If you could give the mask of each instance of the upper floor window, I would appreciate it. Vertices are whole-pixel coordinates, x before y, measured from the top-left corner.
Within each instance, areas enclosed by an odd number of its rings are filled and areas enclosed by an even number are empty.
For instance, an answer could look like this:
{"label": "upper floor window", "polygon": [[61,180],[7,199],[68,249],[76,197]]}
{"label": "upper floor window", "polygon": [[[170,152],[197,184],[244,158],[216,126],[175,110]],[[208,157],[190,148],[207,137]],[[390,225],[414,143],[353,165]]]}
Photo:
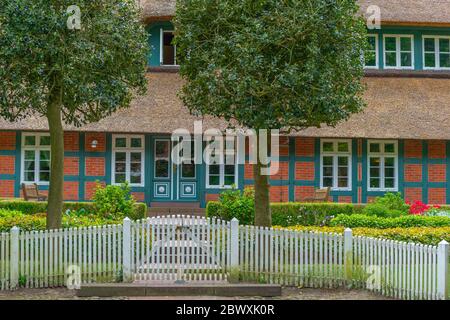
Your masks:
{"label": "upper floor window", "polygon": [[23,182],[30,183],[48,184],[50,177],[50,137],[48,133],[22,133],[22,168],[21,177]]}
{"label": "upper floor window", "polygon": [[414,69],[414,56],[413,35],[384,35],[384,68],[389,69]]}
{"label": "upper floor window", "polygon": [[397,141],[372,141],[368,141],[368,176],[369,180],[368,191],[396,191],[398,183],[397,182],[398,162],[397,153]]}
{"label": "upper floor window", "polygon": [[321,140],[321,187],[330,187],[336,190],[351,190],[351,140]]}
{"label": "upper floor window", "polygon": [[372,69],[377,69],[378,67],[378,35],[368,35],[367,38],[368,43],[368,47],[364,54],[364,64],[365,68]]}
{"label": "upper floor window", "polygon": [[176,47],[173,43],[174,36],[174,32],[161,29],[160,34],[161,41],[160,46],[160,64],[164,66],[173,66],[177,65],[176,60]]}
{"label": "upper floor window", "polygon": [[440,36],[432,37],[427,36],[423,38],[424,62],[424,69],[450,69],[450,37]]}
{"label": "upper floor window", "polygon": [[112,164],[113,162],[112,183],[117,184],[127,182],[132,186],[144,186],[144,136],[121,136],[117,135],[113,137]]}

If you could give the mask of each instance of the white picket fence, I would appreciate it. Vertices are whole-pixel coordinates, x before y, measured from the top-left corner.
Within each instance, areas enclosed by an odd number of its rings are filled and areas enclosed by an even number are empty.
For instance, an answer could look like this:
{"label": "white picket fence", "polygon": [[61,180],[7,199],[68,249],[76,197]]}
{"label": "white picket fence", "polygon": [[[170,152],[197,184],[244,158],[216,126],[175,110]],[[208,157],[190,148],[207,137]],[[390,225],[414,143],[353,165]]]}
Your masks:
{"label": "white picket fence", "polygon": [[437,246],[433,246],[354,236],[349,228],[342,234],[283,230],[240,225],[234,218],[230,223],[222,220],[185,216],[150,217],[136,222],[125,218],[123,225],[114,225],[33,232],[21,232],[15,227],[8,233],[0,233],[0,289],[5,290],[21,286],[35,288],[64,286],[71,282],[88,283],[96,282],[141,281],[166,282],[199,281],[214,282],[227,280],[278,284],[320,288],[347,286],[369,289],[383,295],[404,299],[446,299],[448,292],[448,282],[449,244],[443,241]]}

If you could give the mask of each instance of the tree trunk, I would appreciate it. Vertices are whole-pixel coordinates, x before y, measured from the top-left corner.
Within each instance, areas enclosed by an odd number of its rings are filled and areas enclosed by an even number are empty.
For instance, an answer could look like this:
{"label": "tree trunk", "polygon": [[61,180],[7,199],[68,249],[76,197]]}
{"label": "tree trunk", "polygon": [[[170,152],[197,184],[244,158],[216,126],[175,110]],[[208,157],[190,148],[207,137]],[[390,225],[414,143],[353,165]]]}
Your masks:
{"label": "tree trunk", "polygon": [[63,197],[64,167],[64,133],[62,123],[61,114],[60,89],[54,90],[50,96],[48,105],[47,116],[50,134],[51,146],[51,160],[50,179],[48,203],[47,218],[47,229],[53,229],[60,228],[62,223]]}
{"label": "tree trunk", "polygon": [[[271,211],[270,207],[269,188],[270,186],[269,181],[270,175],[261,175],[261,168],[267,168],[268,166],[261,163],[258,151],[257,164],[253,165],[254,176],[255,198],[255,225],[258,226],[270,227],[272,224]],[[270,135],[267,141],[267,150],[271,149],[270,148]],[[258,146],[260,149],[260,138],[258,134]]]}

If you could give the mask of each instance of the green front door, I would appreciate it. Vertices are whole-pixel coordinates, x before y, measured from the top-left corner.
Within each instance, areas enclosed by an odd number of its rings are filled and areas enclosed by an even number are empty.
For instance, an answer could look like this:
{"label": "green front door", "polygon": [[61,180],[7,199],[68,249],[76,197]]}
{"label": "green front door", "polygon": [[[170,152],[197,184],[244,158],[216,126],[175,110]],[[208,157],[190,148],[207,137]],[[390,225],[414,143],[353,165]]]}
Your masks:
{"label": "green front door", "polygon": [[154,201],[198,201],[198,181],[197,166],[192,163],[175,164],[172,160],[171,154],[173,146],[175,146],[177,142],[173,142],[167,138],[156,138],[154,141],[154,178],[153,195]]}

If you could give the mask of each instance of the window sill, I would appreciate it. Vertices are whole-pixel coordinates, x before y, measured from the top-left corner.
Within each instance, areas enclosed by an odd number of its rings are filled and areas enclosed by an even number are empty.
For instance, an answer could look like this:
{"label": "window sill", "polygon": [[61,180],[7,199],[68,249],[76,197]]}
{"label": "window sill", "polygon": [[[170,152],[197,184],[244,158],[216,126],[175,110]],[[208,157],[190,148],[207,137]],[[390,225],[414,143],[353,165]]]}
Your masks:
{"label": "window sill", "polygon": [[149,66],[148,69],[149,72],[159,72],[174,73],[178,73],[180,68],[179,66],[167,66],[161,65],[163,66]]}

